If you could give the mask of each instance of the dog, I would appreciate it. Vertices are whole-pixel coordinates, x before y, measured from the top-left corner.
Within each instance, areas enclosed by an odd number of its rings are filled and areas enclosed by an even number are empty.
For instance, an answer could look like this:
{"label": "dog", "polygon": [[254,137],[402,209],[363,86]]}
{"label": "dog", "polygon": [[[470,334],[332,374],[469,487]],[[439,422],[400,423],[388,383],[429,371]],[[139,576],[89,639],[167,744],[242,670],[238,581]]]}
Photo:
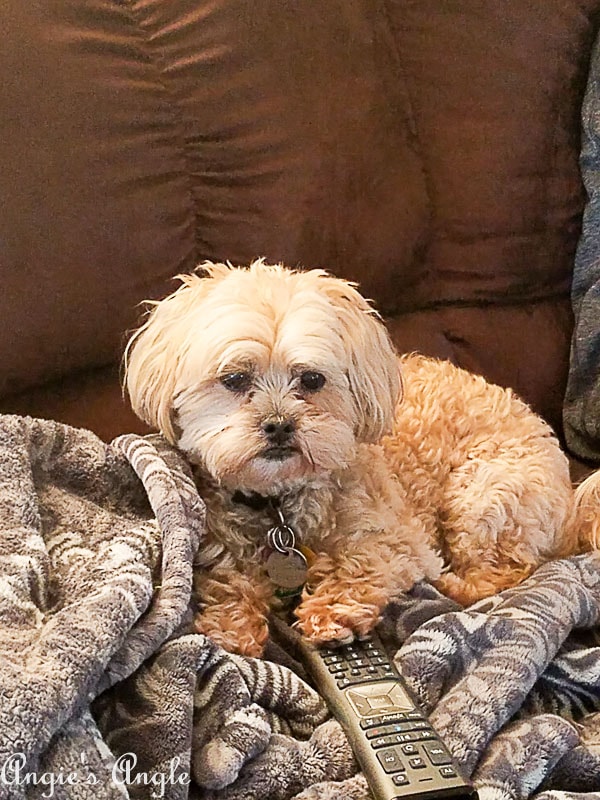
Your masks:
{"label": "dog", "polygon": [[245,268],[206,262],[194,273],[180,277],[181,286],[165,299],[151,305],[145,322],[131,337],[125,353],[125,382],[134,412],[186,455],[207,508],[207,531],[195,565],[196,629],[230,651],[260,657],[267,640],[270,609],[283,607],[287,594],[299,594],[295,625],[313,644],[346,643],[371,632],[388,602],[426,579],[463,606],[521,582],[545,561],[570,554],[576,549],[573,496],[567,459],[550,427],[513,393],[447,362],[412,354],[398,357],[381,318],[354,285],[320,270],[296,271],[258,260]]}

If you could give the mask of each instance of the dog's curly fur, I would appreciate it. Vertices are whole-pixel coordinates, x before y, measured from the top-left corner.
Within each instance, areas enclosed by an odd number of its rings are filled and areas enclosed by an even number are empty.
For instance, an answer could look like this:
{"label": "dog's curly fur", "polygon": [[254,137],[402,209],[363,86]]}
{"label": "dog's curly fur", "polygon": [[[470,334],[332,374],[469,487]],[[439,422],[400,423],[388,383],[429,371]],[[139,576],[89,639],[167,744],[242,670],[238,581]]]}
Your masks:
{"label": "dog's curly fur", "polygon": [[353,285],[317,270],[298,272],[256,261],[245,269],[205,262],[199,273],[181,277],[182,287],[152,308],[144,325],[133,335],[126,352],[126,383],[135,412],[188,455],[207,506],[207,536],[197,560],[195,586],[200,608],[196,627],[231,651],[260,656],[268,635],[267,619],[275,591],[265,571],[266,533],[273,523],[271,507],[253,508],[238,499],[250,495],[276,497],[283,515],[315,557],[296,613],[299,630],[313,642],[346,641],[371,631],[388,601],[424,578],[464,605],[522,581],[542,562],[574,551],[573,499],[567,461],[548,425],[509,391],[447,363],[411,354],[398,359],[382,322]]}

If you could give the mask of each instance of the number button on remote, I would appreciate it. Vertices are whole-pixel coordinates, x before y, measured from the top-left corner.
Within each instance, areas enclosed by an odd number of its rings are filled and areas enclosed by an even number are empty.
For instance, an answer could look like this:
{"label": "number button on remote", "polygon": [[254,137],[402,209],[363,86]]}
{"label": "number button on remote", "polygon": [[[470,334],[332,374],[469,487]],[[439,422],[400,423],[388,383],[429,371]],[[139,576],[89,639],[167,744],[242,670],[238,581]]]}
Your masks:
{"label": "number button on remote", "polygon": [[389,748],[389,749],[378,752],[377,755],[379,761],[387,774],[403,771],[405,769],[398,752],[396,748]]}
{"label": "number button on remote", "polygon": [[423,748],[433,766],[447,765],[451,764],[452,760],[448,752],[443,747],[436,743],[424,743]]}

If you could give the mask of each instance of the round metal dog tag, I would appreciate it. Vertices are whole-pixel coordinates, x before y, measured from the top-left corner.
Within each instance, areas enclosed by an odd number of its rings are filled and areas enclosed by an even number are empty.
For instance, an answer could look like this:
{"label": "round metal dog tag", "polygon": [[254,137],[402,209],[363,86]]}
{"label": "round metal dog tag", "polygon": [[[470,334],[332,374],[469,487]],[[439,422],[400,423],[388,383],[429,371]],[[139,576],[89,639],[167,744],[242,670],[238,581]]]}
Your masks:
{"label": "round metal dog tag", "polygon": [[275,585],[283,588],[294,589],[303,586],[306,581],[308,568],[307,561],[304,555],[298,550],[294,548],[289,548],[285,552],[275,551],[270,554],[266,562],[266,569],[270,579]]}

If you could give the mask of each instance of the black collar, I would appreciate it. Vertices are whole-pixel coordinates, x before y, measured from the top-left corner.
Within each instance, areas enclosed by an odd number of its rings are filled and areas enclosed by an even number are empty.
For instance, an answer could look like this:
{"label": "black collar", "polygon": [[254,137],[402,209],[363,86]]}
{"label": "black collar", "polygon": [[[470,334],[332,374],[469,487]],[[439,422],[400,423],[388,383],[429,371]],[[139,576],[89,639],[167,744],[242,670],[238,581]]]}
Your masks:
{"label": "black collar", "polygon": [[277,497],[269,496],[264,496],[258,493],[254,492],[247,494],[238,490],[232,496],[232,502],[243,504],[255,511],[262,511],[268,507],[276,507],[279,505],[279,501]]}

